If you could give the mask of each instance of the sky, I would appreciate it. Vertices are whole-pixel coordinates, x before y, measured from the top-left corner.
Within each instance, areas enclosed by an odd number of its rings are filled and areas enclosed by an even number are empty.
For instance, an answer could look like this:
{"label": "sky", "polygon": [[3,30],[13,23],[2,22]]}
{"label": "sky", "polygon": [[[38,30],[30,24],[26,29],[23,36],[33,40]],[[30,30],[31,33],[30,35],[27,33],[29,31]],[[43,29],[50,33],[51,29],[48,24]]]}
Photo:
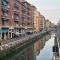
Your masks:
{"label": "sky", "polygon": [[48,19],[52,22],[56,24],[57,24],[60,19],[60,0],[27,0],[29,3],[37,7],[38,11],[41,11],[39,12],[47,18],[45,19]]}

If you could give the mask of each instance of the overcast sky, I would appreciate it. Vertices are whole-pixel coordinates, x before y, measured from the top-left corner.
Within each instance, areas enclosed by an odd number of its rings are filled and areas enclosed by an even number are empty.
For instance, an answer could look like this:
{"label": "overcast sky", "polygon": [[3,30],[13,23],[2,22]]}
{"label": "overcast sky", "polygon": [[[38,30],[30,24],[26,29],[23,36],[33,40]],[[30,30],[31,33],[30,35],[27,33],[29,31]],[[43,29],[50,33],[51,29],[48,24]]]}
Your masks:
{"label": "overcast sky", "polygon": [[38,10],[39,11],[41,11],[39,12],[47,18],[45,19],[48,19],[56,24],[59,20],[60,18],[60,0],[27,0],[28,2],[36,6]]}

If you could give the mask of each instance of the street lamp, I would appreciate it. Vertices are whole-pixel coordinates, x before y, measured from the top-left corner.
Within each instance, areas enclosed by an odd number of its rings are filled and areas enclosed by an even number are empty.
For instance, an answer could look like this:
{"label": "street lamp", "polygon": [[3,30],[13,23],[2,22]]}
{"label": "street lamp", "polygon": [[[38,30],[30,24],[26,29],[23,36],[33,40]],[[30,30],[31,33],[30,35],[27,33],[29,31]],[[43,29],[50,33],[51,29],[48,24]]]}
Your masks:
{"label": "street lamp", "polygon": [[25,26],[25,35],[27,31],[27,26]]}
{"label": "street lamp", "polygon": [[26,31],[27,30],[27,26],[25,26]]}

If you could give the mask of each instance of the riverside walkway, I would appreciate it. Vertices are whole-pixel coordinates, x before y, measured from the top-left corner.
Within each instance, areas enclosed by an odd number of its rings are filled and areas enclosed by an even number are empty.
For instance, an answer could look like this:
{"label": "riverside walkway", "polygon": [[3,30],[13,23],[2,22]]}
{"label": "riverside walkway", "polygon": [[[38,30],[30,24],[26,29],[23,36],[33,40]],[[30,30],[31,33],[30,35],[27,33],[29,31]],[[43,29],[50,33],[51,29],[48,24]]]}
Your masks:
{"label": "riverside walkway", "polygon": [[0,51],[3,50],[7,49],[18,44],[23,43],[28,40],[30,40],[30,39],[38,36],[44,33],[47,33],[45,32],[41,32],[39,33],[35,33],[31,35],[24,36],[19,38],[15,38],[8,40],[2,42],[2,45],[0,45]]}

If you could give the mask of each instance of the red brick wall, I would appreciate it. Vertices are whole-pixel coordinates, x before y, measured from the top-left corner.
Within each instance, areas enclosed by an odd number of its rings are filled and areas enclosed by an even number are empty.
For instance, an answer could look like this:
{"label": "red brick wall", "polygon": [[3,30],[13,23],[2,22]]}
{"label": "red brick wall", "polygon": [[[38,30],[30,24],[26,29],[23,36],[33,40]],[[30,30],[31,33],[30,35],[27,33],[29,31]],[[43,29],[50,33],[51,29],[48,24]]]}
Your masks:
{"label": "red brick wall", "polygon": [[2,26],[2,19],[1,21],[2,15],[2,13],[1,8],[2,10],[1,4],[1,0],[0,1],[0,30]]}
{"label": "red brick wall", "polygon": [[13,2],[15,1],[13,0],[9,0],[9,7],[10,5],[9,12],[9,19],[10,17],[9,22],[10,29],[12,25],[13,28],[14,24],[14,16],[13,18],[14,15],[13,10],[14,6]]}

